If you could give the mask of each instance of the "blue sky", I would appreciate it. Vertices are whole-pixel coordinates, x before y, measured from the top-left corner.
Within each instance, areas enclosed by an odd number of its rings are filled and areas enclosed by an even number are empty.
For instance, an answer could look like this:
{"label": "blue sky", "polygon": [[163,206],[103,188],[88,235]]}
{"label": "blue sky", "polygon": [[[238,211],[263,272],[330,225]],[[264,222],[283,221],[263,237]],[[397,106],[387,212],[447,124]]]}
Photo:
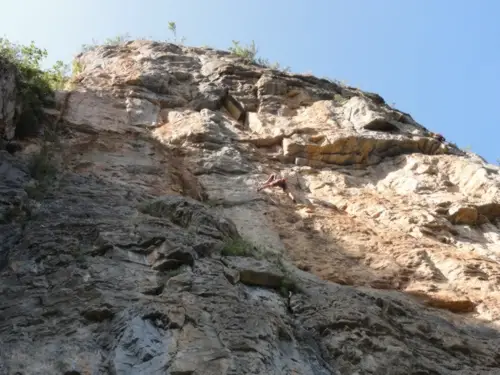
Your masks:
{"label": "blue sky", "polygon": [[0,14],[0,35],[14,42],[28,43],[32,40],[49,52],[48,64],[60,59],[69,62],[83,44],[127,33],[134,37],[151,37],[158,40],[169,38],[168,21],[176,21],[179,36],[185,36],[187,45],[208,45],[226,50],[234,39],[246,44],[255,39],[261,56],[291,67],[294,72],[307,72],[340,80],[362,89],[378,93],[399,109],[409,113],[421,124],[463,147],[467,146],[491,162],[500,157],[500,132],[499,119],[493,108],[500,108],[500,0],[494,0],[285,0],[134,0],[19,0],[3,2]]}

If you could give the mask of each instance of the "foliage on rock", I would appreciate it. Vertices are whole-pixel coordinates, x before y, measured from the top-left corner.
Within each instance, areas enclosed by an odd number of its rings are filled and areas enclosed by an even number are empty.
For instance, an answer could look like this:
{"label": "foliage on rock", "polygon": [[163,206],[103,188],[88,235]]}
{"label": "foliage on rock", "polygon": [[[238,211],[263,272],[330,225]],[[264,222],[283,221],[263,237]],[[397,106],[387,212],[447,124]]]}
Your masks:
{"label": "foliage on rock", "polygon": [[[186,39],[185,37],[181,37],[180,39],[177,39],[177,27],[175,22],[174,21],[170,21],[169,23],[168,21],[168,27],[169,31],[173,34],[174,38],[173,43],[177,43],[181,44],[181,45],[185,43]],[[166,40],[169,41],[169,39]]]}
{"label": "foliage on rock", "polygon": [[231,238],[226,240],[222,249],[221,254],[225,256],[251,256],[255,249],[253,245],[247,241],[241,238],[235,239]]}
{"label": "foliage on rock", "polygon": [[88,44],[83,44],[81,48],[81,52],[85,53],[90,51],[96,48],[101,45],[112,46],[121,44],[131,40],[130,34],[126,33],[125,34],[121,34],[114,37],[105,39],[102,43],[97,40],[92,38],[92,43]]}
{"label": "foliage on rock", "polygon": [[252,40],[251,44],[244,46],[240,45],[240,41],[232,40],[233,45],[228,48],[228,49],[232,54],[243,58],[247,62],[263,66],[272,69],[280,70],[284,72],[290,72],[290,67],[282,67],[278,62],[272,63],[267,59],[261,57],[257,57],[258,49],[254,41]]}
{"label": "foliage on rock", "polygon": [[0,63],[9,64],[13,64],[16,69],[17,90],[18,100],[21,109],[18,113],[16,131],[16,135],[21,136],[25,136],[33,134],[43,117],[43,107],[47,105],[51,104],[54,90],[63,88],[67,80],[67,74],[69,67],[61,61],[57,61],[51,69],[44,70],[41,65],[43,61],[47,56],[47,51],[38,47],[32,42],[28,45],[22,45],[13,43],[6,39],[0,37]]}

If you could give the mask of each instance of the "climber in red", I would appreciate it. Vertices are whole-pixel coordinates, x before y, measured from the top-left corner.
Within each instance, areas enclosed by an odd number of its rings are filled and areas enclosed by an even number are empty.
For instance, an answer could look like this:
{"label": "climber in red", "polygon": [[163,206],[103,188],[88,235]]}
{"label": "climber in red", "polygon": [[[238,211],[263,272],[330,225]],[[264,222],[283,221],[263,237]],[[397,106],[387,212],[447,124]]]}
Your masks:
{"label": "climber in red", "polygon": [[267,180],[256,190],[260,191],[266,188],[271,187],[280,187],[290,198],[296,204],[296,200],[292,193],[288,190],[287,182],[285,178],[283,178],[277,179],[275,174],[271,174]]}

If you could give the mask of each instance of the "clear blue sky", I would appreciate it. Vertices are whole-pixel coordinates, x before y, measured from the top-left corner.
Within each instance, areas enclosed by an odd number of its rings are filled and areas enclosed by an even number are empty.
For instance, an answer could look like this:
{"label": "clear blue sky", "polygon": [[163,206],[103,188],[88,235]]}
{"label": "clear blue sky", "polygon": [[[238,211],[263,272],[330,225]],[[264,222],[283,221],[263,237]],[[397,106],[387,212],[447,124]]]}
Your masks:
{"label": "clear blue sky", "polygon": [[82,44],[126,33],[134,37],[150,37],[160,40],[170,37],[167,26],[168,20],[177,22],[178,36],[185,36],[189,45],[208,45],[226,50],[233,39],[246,43],[255,40],[261,56],[291,67],[294,72],[311,72],[318,76],[328,76],[369,91],[377,92],[399,109],[409,113],[421,124],[463,147],[468,146],[492,163],[500,156],[500,124],[495,108],[500,109],[500,0],[230,0],[30,0],[18,0],[2,2],[0,17],[0,34],[14,42],[27,43],[33,40],[49,52],[50,63],[59,59],[70,61]]}

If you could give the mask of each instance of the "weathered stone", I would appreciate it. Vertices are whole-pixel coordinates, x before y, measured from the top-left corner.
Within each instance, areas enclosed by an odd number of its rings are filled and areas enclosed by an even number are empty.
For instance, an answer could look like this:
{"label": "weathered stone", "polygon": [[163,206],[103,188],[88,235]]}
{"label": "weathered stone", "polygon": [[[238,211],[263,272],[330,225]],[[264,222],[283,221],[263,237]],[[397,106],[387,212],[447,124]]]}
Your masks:
{"label": "weathered stone", "polygon": [[196,258],[196,253],[186,247],[176,247],[168,249],[164,249],[164,246],[161,246],[160,249],[156,250],[151,254],[149,255],[150,261],[154,270],[162,271],[166,271],[178,268],[183,265],[193,266]]}
{"label": "weathered stone", "polygon": [[238,270],[233,269],[225,267],[224,268],[224,274],[230,283],[234,285],[240,281],[240,274]]}
{"label": "weathered stone", "polygon": [[478,218],[478,210],[474,207],[463,207],[458,206],[448,209],[449,218],[452,223],[457,224],[476,225]]}
{"label": "weathered stone", "polygon": [[244,122],[246,113],[243,106],[233,97],[231,95],[227,95],[224,99],[223,104],[226,109],[231,115],[235,120]]}
{"label": "weathered stone", "polygon": [[282,284],[284,277],[283,273],[276,269],[276,266],[266,261],[245,257],[229,257],[224,259],[224,263],[229,267],[236,269],[239,273],[239,281],[245,284],[273,288],[279,288]]}
{"label": "weathered stone", "polygon": [[385,131],[399,131],[399,128],[394,124],[381,112],[376,110],[373,104],[366,100],[360,97],[353,97],[345,104],[343,110],[350,114],[345,118],[352,123],[355,129],[362,129],[387,132]]}
{"label": "weathered stone", "polygon": [[81,313],[84,318],[90,321],[97,322],[101,322],[105,320],[108,320],[113,318],[114,314],[109,308],[104,307],[102,308],[91,308],[87,309]]}
{"label": "weathered stone", "polygon": [[0,135],[3,135],[7,140],[11,140],[14,136],[16,123],[15,122],[16,109],[18,106],[17,98],[16,75],[16,70],[14,66],[1,56],[0,59]]}
{"label": "weathered stone", "polygon": [[155,217],[166,218],[178,225],[185,228],[193,228],[195,233],[204,234],[221,240],[224,236],[231,237],[237,236],[237,231],[233,223],[228,219],[213,213],[207,208],[197,201],[180,196],[164,196],[143,204],[141,208],[143,212]]}
{"label": "weathered stone", "polygon": [[126,323],[124,331],[119,340],[114,351],[111,364],[114,371],[121,374],[133,374],[139,372],[146,374],[158,373],[167,371],[170,363],[175,355],[177,344],[175,335],[162,327],[158,327],[156,323],[148,319],[146,320],[136,316]]}
{"label": "weathered stone", "polygon": [[[500,366],[500,290],[499,169],[470,153],[460,153],[453,145],[440,143],[408,115],[388,107],[380,96],[315,77],[272,71],[221,51],[148,41],[134,41],[116,45],[100,46],[77,57],[82,66],[73,91],[56,93],[57,109],[44,111],[50,120],[59,120],[58,143],[45,142],[53,157],[44,159],[39,140],[18,142],[23,146],[13,154],[0,149],[0,374],[271,374],[405,374],[496,375]],[[272,173],[285,177],[296,204],[279,188],[256,189]],[[219,256],[230,238],[241,242],[250,257]],[[228,93],[246,112],[244,123],[236,111],[231,115],[222,102]],[[63,160],[52,176],[44,174],[46,161]]]}
{"label": "weathered stone", "polygon": [[[178,118],[166,124],[155,129],[154,134],[156,138],[163,142],[167,142],[176,146],[181,146],[186,143],[211,144],[215,145],[220,148],[227,137],[222,134],[219,124],[204,114],[205,108],[200,112],[191,112],[187,111],[183,113],[178,113]],[[169,115],[173,115],[172,111]]]}
{"label": "weathered stone", "polygon": [[295,164],[299,166],[307,166],[309,163],[307,159],[306,158],[296,157],[295,160]]}
{"label": "weathered stone", "polygon": [[469,313],[475,310],[476,304],[466,297],[462,296],[457,296],[456,294],[445,291],[437,292],[409,291],[410,294],[415,296],[421,299],[426,305],[434,307],[451,311],[455,313]]}
{"label": "weathered stone", "polygon": [[500,218],[500,203],[499,203],[493,202],[495,203],[488,203],[483,205],[477,206],[477,210],[480,215],[482,215],[488,219],[488,220],[493,221],[498,218]]}
{"label": "weathered stone", "polygon": [[195,111],[199,111],[203,109],[215,110],[219,110],[223,104],[225,99],[227,96],[227,89],[223,87],[218,86],[213,83],[203,83],[198,86],[200,91],[197,97],[192,101],[190,105]]}
{"label": "weathered stone", "polygon": [[[281,96],[287,94],[287,86],[285,82],[279,79],[273,78],[272,76],[263,74],[256,84],[258,91],[259,96],[270,95],[277,96]],[[295,96],[296,94],[292,95],[288,93],[289,96]]]}
{"label": "weathered stone", "polygon": [[176,259],[160,259],[156,261],[152,264],[152,269],[159,271],[167,271],[176,269],[183,265],[184,263],[183,261]]}

